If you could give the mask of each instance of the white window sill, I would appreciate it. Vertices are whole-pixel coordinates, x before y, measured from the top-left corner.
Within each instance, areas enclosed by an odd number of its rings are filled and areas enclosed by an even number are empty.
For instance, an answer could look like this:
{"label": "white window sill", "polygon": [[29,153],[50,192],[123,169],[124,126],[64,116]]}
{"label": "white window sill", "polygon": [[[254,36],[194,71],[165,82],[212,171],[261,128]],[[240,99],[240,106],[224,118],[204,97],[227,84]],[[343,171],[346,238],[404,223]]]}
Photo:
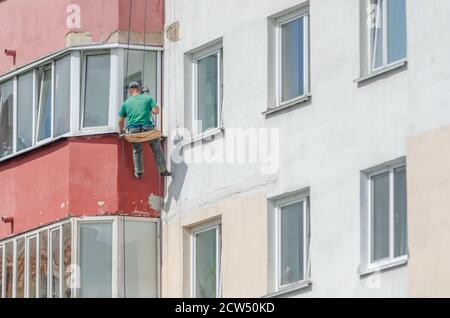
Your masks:
{"label": "white window sill", "polygon": [[312,281],[310,280],[302,282],[301,282],[289,287],[267,295],[262,297],[263,298],[276,298],[282,296],[299,291],[300,291],[309,287],[312,285]]}
{"label": "white window sill", "polygon": [[276,113],[281,112],[287,109],[292,108],[301,104],[308,102],[312,99],[312,94],[308,94],[303,96],[282,104],[281,105],[274,108],[270,108],[262,113],[264,115],[267,117]]}
{"label": "white window sill", "polygon": [[407,59],[403,59],[394,63],[377,70],[370,73],[370,74],[362,76],[354,81],[355,82],[359,84],[366,82],[371,80],[399,69],[407,65],[408,63]]}
{"label": "white window sill", "polygon": [[219,127],[221,128],[217,128],[209,130],[199,135],[195,136],[192,138],[182,142],[181,147],[183,148],[190,145],[193,145],[199,142],[207,141],[211,141],[212,137],[214,137],[223,134],[225,129],[224,127]]}
{"label": "white window sill", "polygon": [[392,269],[406,265],[407,265],[408,261],[408,257],[403,257],[398,259],[385,261],[385,262],[377,264],[372,264],[366,267],[363,267],[358,270],[358,274],[362,277],[370,275],[377,272],[381,272],[387,270]]}

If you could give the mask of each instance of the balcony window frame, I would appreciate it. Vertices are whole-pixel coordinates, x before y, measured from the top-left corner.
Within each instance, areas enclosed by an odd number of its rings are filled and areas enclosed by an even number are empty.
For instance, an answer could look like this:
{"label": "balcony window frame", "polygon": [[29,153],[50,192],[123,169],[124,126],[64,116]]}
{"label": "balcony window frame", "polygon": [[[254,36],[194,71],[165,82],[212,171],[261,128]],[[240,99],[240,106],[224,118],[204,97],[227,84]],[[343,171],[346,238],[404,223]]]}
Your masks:
{"label": "balcony window frame", "polygon": [[36,270],[36,283],[35,290],[36,296],[37,298],[39,292],[38,285],[38,280],[39,266],[38,268],[39,260],[39,248],[38,244],[39,240],[39,236],[37,232],[36,234],[32,234],[28,235],[25,237],[26,241],[26,253],[25,258],[26,256],[25,265],[26,263],[25,270],[25,281],[26,279],[25,288],[25,298],[31,298],[30,295],[30,282],[31,276],[30,272],[31,270],[30,255],[29,250],[30,252],[30,243],[34,238],[36,243],[35,249],[36,248],[35,262]]}
{"label": "balcony window frame", "polygon": [[[113,134],[119,132],[116,117],[119,107],[123,100],[124,74],[124,55],[128,46],[124,44],[95,44],[68,48],[32,62],[9,73],[0,76],[0,85],[11,80],[13,84],[13,133],[12,153],[0,158],[0,163],[20,155],[31,151],[64,138],[82,136],[86,136],[102,134]],[[108,122],[107,126],[98,127],[82,128],[83,107],[81,96],[84,90],[82,80],[83,79],[84,55],[89,53],[110,54],[110,85],[108,114]],[[18,91],[17,87],[18,77],[29,72],[33,72],[33,97],[32,114],[33,120],[32,135],[32,146],[18,151],[17,146],[17,95]],[[70,132],[60,136],[55,136],[55,91],[55,62],[66,57],[70,57]],[[52,137],[37,142],[38,118],[38,68],[52,65],[52,79],[51,83],[52,97],[52,114],[51,123]],[[130,50],[149,51],[156,52],[157,63],[156,68],[156,92],[154,98],[160,106],[162,95],[162,47],[135,45],[130,45]],[[161,127],[161,116],[157,116],[158,127]]]}
{"label": "balcony window frame", "polygon": [[[54,92],[53,95],[53,104],[55,104],[52,116],[53,116],[53,134],[52,138],[58,138],[70,136],[72,132],[72,120],[73,122],[72,113],[72,101],[75,95],[72,90],[73,82],[78,80],[74,74],[72,67],[73,59],[75,57],[74,54],[65,54],[58,57],[53,60],[53,71],[54,79],[52,84]],[[56,106],[57,108],[56,101],[56,67],[57,63],[67,58],[69,59],[69,94],[68,98],[69,104],[69,119],[68,121],[69,131],[65,133],[58,135],[56,129]]]}
{"label": "balcony window frame", "polygon": [[[111,126],[110,117],[113,107],[111,107],[113,102],[111,99],[111,92],[114,88],[111,84],[111,77],[113,76],[113,72],[112,67],[113,67],[112,52],[107,50],[98,50],[92,51],[83,52],[81,59],[82,70],[81,71],[81,88],[80,111],[80,131],[107,131]],[[86,90],[87,68],[87,61],[89,57],[94,56],[99,56],[101,55],[108,55],[110,59],[109,79],[108,105],[107,124],[98,126],[89,127],[85,127],[85,116]]]}
{"label": "balcony window frame", "polygon": [[[53,119],[54,111],[54,60],[51,63],[43,65],[36,69],[36,83],[35,87],[36,91],[36,98],[34,111],[35,115],[34,116],[36,121],[35,124],[35,130],[34,134],[35,138],[34,141],[34,145],[38,146],[44,144],[53,139],[53,130],[54,117]],[[38,72],[41,67],[44,73],[49,70],[51,75],[50,82],[50,101],[51,105],[50,116],[51,116],[50,123],[50,136],[44,139],[39,140],[39,132],[41,118],[40,114],[43,109],[41,109],[42,105],[40,105],[42,96],[42,92],[44,80],[44,75],[43,75],[41,84],[39,84],[39,79]]]}
{"label": "balcony window frame", "polygon": [[[47,276],[46,285],[46,298],[52,298],[52,266],[50,253],[52,252],[51,233],[59,230],[59,272],[60,276],[59,287],[60,291],[59,298],[65,298],[64,294],[65,290],[65,272],[66,270],[64,262],[64,226],[70,223],[71,229],[71,259],[70,264],[78,264],[79,258],[78,254],[79,250],[79,233],[81,224],[110,223],[112,224],[112,290],[112,298],[123,297],[124,293],[125,283],[122,278],[124,274],[124,250],[119,250],[124,242],[124,230],[125,226],[123,222],[131,221],[136,222],[143,222],[156,225],[156,256],[157,260],[156,269],[156,296],[160,297],[161,282],[160,255],[160,237],[161,229],[160,220],[155,218],[132,217],[128,216],[97,216],[95,217],[72,217],[53,224],[35,229],[31,231],[8,238],[0,242],[0,247],[3,254],[3,273],[6,273],[5,267],[6,263],[5,257],[6,253],[5,245],[13,243],[13,265],[12,298],[16,298],[17,260],[17,242],[20,238],[25,240],[25,289],[24,298],[29,298],[29,272],[30,268],[29,261],[29,240],[36,238],[37,255],[36,264],[37,269],[36,278],[36,298],[41,298],[40,291],[41,276],[40,265],[40,239],[41,241],[40,233],[44,232],[47,233],[47,265],[46,272]],[[79,290],[74,284],[70,289],[71,293],[70,298],[77,298],[79,295]],[[2,290],[0,290],[0,299],[6,295],[6,278],[3,274],[2,279],[3,279]],[[71,268],[71,272],[74,273],[75,268]],[[71,281],[74,282],[73,277]]]}
{"label": "balcony window frame", "polygon": [[[12,96],[13,98],[11,108],[12,106],[12,119],[7,118],[12,121],[12,129],[11,133],[12,135],[11,137],[12,139],[10,147],[11,147],[11,153],[3,157],[0,157],[0,162],[13,155],[15,151],[16,147],[16,142],[17,130],[16,126],[17,116],[17,101],[16,97],[17,85],[17,79],[15,78],[10,78],[0,82],[0,86],[11,83],[10,84],[12,89]],[[0,96],[0,102],[3,103],[3,98],[4,97]],[[2,151],[2,146],[0,143],[0,151]],[[0,108],[1,111],[3,109],[1,108]]]}

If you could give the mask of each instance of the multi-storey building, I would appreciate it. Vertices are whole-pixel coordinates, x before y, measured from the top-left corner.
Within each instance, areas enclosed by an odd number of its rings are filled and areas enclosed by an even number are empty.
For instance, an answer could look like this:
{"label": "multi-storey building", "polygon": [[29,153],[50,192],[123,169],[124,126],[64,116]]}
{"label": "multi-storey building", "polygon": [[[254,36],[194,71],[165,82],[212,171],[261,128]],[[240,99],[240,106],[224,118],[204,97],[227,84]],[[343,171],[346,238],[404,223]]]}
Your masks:
{"label": "multi-storey building", "polygon": [[[449,99],[450,65],[447,61],[450,39],[445,36],[450,14],[449,1],[385,0],[226,0],[38,0],[0,0],[0,21],[15,21],[2,24],[0,35],[0,211],[0,296],[7,297],[383,297],[450,296],[450,277],[447,273],[450,251],[445,244],[449,231],[447,193],[450,189],[450,166],[446,157],[450,148],[450,110],[445,103]],[[158,124],[167,138],[166,149],[173,176],[166,184],[160,179],[148,148],[145,153],[147,171],[141,181],[133,178],[131,146],[117,136],[116,115],[129,81],[141,81],[164,108]]]}
{"label": "multi-storey building", "polygon": [[[450,67],[447,57],[450,47],[450,39],[446,36],[450,6],[446,0],[424,2],[412,0],[284,0],[280,1],[264,0],[203,0],[191,1],[171,0],[166,2],[166,23],[171,34],[165,45],[165,103],[170,112],[164,119],[167,132],[179,131],[171,135],[174,178],[168,187],[163,223],[162,296],[253,297],[271,296],[318,297],[377,297],[450,296],[450,276],[445,272],[450,260],[445,242],[449,232],[446,196],[450,184],[447,157],[450,139],[450,114],[449,101]],[[270,145],[270,152],[264,147],[264,140]]]}
{"label": "multi-storey building", "polygon": [[2,0],[0,4],[0,47],[0,217],[0,294],[4,297],[152,297],[159,295],[158,279],[159,265],[158,259],[159,203],[164,188],[149,150],[145,149],[146,172],[142,180],[134,180],[131,146],[116,134],[118,109],[124,99],[126,84],[131,81],[141,81],[155,98],[160,101],[164,11],[162,0],[38,0]]}

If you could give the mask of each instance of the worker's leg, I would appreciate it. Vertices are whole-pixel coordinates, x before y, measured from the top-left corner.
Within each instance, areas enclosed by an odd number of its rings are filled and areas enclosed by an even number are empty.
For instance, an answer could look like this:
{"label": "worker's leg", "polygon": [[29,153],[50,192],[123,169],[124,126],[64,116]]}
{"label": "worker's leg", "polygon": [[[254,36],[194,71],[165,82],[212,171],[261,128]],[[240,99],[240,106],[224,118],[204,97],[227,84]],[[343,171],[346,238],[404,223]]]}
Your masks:
{"label": "worker's leg", "polygon": [[158,167],[160,173],[166,172],[167,171],[166,162],[162,150],[159,139],[156,139],[149,142],[150,145],[154,154],[154,157]]}
{"label": "worker's leg", "polygon": [[134,143],[133,146],[133,155],[134,165],[135,175],[141,174],[144,172],[143,159],[142,147],[142,143]]}

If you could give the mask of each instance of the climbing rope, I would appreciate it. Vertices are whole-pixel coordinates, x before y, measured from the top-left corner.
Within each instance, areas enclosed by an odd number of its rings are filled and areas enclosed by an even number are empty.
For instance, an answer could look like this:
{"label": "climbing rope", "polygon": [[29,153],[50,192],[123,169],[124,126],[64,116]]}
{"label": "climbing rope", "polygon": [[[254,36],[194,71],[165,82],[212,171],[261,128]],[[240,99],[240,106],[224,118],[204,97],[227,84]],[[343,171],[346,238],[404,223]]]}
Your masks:
{"label": "climbing rope", "polygon": [[[129,62],[130,43],[131,41],[131,28],[132,14],[133,0],[129,0],[129,6],[130,10],[129,10],[128,29],[127,50],[127,58],[125,75],[128,80]],[[126,84],[128,84],[127,82]]]}

